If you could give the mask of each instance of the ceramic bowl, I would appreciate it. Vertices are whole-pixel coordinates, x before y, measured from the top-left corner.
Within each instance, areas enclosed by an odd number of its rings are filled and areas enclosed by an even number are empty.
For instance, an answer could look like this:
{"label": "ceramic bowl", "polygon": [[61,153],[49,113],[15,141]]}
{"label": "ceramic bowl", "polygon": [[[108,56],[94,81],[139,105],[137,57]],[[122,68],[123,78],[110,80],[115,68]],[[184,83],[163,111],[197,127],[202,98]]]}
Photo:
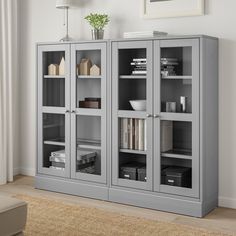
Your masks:
{"label": "ceramic bowl", "polygon": [[129,101],[132,107],[135,111],[145,111],[146,109],[146,100],[131,100]]}

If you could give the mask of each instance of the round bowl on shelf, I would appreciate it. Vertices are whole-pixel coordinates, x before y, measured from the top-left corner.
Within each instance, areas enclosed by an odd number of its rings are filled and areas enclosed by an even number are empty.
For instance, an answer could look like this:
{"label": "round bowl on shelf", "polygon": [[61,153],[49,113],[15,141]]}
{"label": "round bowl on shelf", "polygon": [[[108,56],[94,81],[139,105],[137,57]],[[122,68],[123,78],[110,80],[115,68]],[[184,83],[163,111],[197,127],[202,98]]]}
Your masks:
{"label": "round bowl on shelf", "polygon": [[132,107],[135,111],[145,111],[146,109],[146,100],[131,100],[129,101]]}

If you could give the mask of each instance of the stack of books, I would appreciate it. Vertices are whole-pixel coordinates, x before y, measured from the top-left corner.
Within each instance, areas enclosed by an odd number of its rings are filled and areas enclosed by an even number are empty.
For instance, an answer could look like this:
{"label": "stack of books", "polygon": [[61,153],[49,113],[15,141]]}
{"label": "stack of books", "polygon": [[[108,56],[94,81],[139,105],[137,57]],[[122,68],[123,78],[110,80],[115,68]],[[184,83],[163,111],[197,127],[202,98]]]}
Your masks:
{"label": "stack of books", "polygon": [[94,174],[95,172],[95,162],[97,154],[96,152],[86,151],[81,150],[77,150],[77,170],[80,172],[90,174]]}
{"label": "stack of books", "polygon": [[178,59],[176,58],[161,58],[161,73],[162,77],[175,76],[176,74],[176,69],[179,64]]}
{"label": "stack of books", "polygon": [[154,37],[162,37],[167,35],[169,33],[157,31],[141,31],[139,32],[124,32],[123,37],[126,38],[139,38]]}
{"label": "stack of books", "polygon": [[59,150],[57,151],[51,152],[51,156],[50,156],[49,160],[51,163],[50,169],[63,170],[64,172],[65,168],[65,164],[66,160],[65,150]]}
{"label": "stack of books", "polygon": [[133,69],[132,71],[132,75],[146,75],[147,73],[147,59],[145,58],[134,58],[131,63],[131,65]]}
{"label": "stack of books", "polygon": [[146,120],[142,119],[127,118],[123,118],[121,119],[120,128],[120,148],[123,149],[127,149],[144,151],[147,149],[146,144],[147,146],[146,135]]}

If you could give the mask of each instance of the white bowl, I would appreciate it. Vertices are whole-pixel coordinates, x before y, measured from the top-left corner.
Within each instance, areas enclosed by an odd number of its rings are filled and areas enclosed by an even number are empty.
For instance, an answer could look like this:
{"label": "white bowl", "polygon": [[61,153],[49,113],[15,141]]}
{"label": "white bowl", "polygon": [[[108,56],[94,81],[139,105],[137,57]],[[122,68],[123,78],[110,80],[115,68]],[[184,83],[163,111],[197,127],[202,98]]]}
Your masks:
{"label": "white bowl", "polygon": [[137,111],[145,111],[146,109],[146,100],[131,100],[129,101],[133,109]]}

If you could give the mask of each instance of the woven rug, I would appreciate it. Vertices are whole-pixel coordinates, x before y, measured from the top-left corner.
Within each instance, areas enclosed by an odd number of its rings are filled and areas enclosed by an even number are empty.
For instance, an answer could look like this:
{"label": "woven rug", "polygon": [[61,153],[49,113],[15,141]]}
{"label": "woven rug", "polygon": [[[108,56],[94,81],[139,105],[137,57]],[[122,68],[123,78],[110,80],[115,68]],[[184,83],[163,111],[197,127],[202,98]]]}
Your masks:
{"label": "woven rug", "polygon": [[76,204],[69,204],[63,203],[58,200],[52,200],[44,198],[25,195],[17,195],[16,198],[24,200],[28,203],[28,217],[25,232],[25,236],[35,236],[39,235],[42,236],[46,235],[53,236],[118,236],[225,236],[226,234],[211,232],[205,230],[172,223],[148,220],[147,219],[128,216],[100,209],[90,207],[86,207]]}

